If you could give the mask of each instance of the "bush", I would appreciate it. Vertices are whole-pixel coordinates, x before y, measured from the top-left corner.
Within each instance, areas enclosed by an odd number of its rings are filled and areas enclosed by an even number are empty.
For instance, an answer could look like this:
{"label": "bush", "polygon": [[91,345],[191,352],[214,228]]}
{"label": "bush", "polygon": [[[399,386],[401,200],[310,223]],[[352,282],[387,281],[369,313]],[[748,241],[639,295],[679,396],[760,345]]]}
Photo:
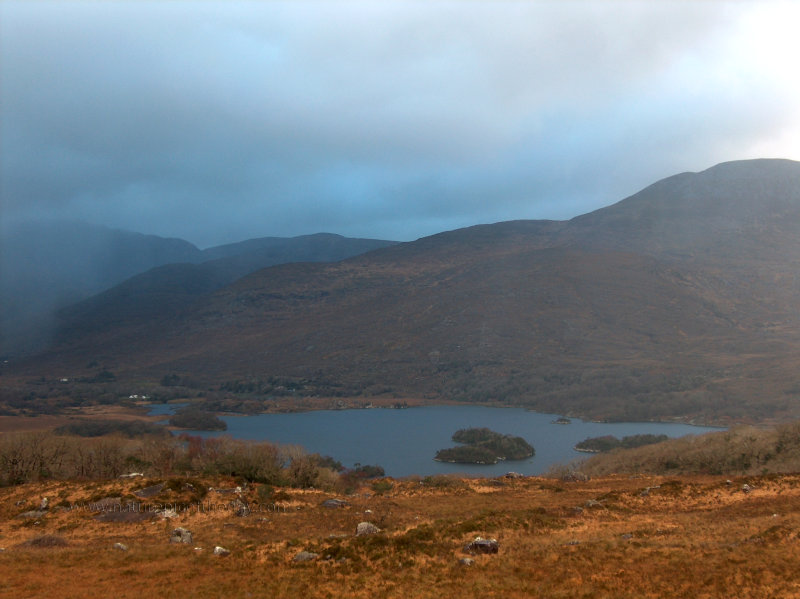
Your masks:
{"label": "bush", "polygon": [[169,431],[162,426],[143,421],[97,420],[81,420],[56,428],[54,432],[59,435],[74,435],[84,437],[98,437],[113,434],[119,434],[131,438],[145,435],[170,436]]}

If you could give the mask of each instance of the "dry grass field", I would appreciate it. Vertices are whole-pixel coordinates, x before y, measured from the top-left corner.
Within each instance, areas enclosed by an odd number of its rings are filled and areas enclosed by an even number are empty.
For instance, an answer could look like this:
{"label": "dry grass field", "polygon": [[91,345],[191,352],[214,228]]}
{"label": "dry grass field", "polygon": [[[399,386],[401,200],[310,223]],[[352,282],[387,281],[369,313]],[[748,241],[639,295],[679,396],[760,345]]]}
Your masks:
{"label": "dry grass field", "polygon": [[[451,478],[382,480],[345,497],[346,507],[326,508],[321,502],[337,495],[317,490],[280,490],[268,500],[267,490],[256,485],[241,490],[241,502],[249,504],[251,514],[237,517],[233,479],[123,479],[101,482],[55,481],[0,488],[0,597],[160,597],[303,597],[696,597],[800,597],[800,475],[774,475],[727,480],[725,476],[665,477],[614,476],[579,482],[534,477],[466,480]],[[498,539],[498,553],[468,556],[463,547],[477,536]],[[101,522],[97,517],[136,518],[117,506],[139,501],[141,521]],[[191,544],[169,543],[174,528],[183,526],[194,534]],[[142,500],[132,492],[162,481],[163,490]],[[382,529],[376,534],[355,536],[356,526],[366,520]],[[177,517],[163,518],[149,512],[165,506],[177,508]],[[20,514],[38,509],[43,497],[50,499],[46,513],[20,518]],[[293,561],[302,550],[318,554],[307,562]],[[231,550],[227,557],[214,555],[215,545]],[[475,560],[470,566],[459,562],[466,556]],[[210,486],[228,491],[205,490]]]}

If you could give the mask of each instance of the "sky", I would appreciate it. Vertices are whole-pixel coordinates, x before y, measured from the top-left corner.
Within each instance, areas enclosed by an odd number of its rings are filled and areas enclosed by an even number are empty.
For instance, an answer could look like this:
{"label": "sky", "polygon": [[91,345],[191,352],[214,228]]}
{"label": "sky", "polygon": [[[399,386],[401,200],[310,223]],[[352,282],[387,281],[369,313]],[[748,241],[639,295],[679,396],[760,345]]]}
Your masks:
{"label": "sky", "polygon": [[349,236],[408,240],[464,226],[515,219],[566,219],[609,205],[666,176],[703,170],[723,161],[765,157],[800,159],[800,83],[795,62],[800,54],[800,3],[760,1],[469,1],[225,1],[52,2],[0,0],[0,217],[5,228],[30,219],[67,219],[186,239],[201,247],[265,236],[292,236],[325,231]]}

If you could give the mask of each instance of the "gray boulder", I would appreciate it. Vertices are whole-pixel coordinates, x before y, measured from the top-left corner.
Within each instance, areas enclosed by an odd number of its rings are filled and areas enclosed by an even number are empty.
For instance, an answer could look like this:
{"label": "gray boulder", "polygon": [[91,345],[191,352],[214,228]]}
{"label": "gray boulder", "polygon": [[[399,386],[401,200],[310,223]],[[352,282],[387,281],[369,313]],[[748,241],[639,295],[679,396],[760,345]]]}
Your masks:
{"label": "gray boulder", "polygon": [[170,543],[193,544],[193,537],[192,533],[188,530],[182,527],[177,527],[179,528],[174,529],[170,538]]}
{"label": "gray boulder", "polygon": [[129,547],[125,544],[118,542],[113,545],[113,549],[121,551],[128,551]]}
{"label": "gray boulder", "polygon": [[216,546],[213,551],[214,555],[222,557],[226,557],[230,555],[231,551],[225,548],[220,546]]}
{"label": "gray boulder", "polygon": [[495,539],[484,539],[480,537],[476,537],[473,541],[469,543],[464,547],[464,552],[472,554],[496,554],[499,550],[499,542]]}
{"label": "gray boulder", "polygon": [[295,562],[306,562],[315,560],[319,555],[316,553],[306,551],[302,551],[295,555],[292,561]]}
{"label": "gray boulder", "polygon": [[322,506],[328,508],[342,508],[348,506],[349,504],[347,501],[339,499],[328,499],[322,502]]}
{"label": "gray boulder", "polygon": [[360,536],[374,534],[380,532],[380,529],[375,525],[369,522],[362,522],[357,525],[356,536]]}
{"label": "gray boulder", "polygon": [[155,496],[162,492],[165,487],[165,483],[160,483],[158,484],[149,486],[138,490],[133,492],[136,497],[144,499],[150,498]]}
{"label": "gray boulder", "polygon": [[16,518],[27,519],[37,519],[42,517],[46,515],[48,511],[36,510],[20,513]]}
{"label": "gray boulder", "polygon": [[231,502],[231,506],[234,512],[235,516],[240,517],[246,517],[251,514],[251,510],[246,502],[238,498]]}

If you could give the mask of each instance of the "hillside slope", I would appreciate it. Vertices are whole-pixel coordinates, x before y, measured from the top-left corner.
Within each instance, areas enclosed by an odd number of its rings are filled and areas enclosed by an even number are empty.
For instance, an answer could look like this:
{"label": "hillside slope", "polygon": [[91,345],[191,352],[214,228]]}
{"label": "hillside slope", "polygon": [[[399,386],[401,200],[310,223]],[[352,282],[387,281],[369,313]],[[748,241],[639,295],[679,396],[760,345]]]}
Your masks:
{"label": "hillside slope", "polygon": [[[376,494],[369,486],[353,497],[313,490],[288,489],[278,500],[259,501],[259,484],[233,494],[237,481],[172,478],[99,483],[51,482],[0,489],[3,580],[0,597],[84,598],[88,587],[98,596],[130,597],[173,596],[248,598],[275,597],[466,597],[481,596],[577,598],[796,597],[800,579],[796,565],[800,555],[800,479],[796,476],[735,478],[717,477],[632,478],[625,476],[572,483],[536,478],[479,480],[438,479],[381,482],[384,491]],[[497,553],[469,553],[465,548],[478,537],[497,540]],[[43,496],[51,498],[51,511],[37,518],[19,516],[38,507]],[[170,543],[172,531],[181,526],[192,534],[189,543]],[[163,491],[147,500],[132,493],[160,482]],[[379,532],[355,536],[361,521],[376,523]],[[167,505],[177,510],[174,518],[161,519],[154,512]],[[344,508],[323,507],[323,500],[345,497]],[[244,499],[253,511],[242,518],[235,514]],[[140,507],[140,512],[124,510],[130,500]],[[213,553],[218,545],[228,552],[224,557]],[[195,495],[213,485],[201,499]]]}
{"label": "hillside slope", "polygon": [[236,388],[237,381],[251,381],[250,388],[267,388],[266,381],[278,376],[297,393],[308,395],[388,395],[512,403],[546,411],[635,420],[668,417],[759,420],[800,416],[795,357],[800,349],[797,308],[800,292],[795,275],[800,265],[800,163],[768,160],[727,163],[702,172],[668,178],[617,204],[567,222],[521,221],[472,227],[398,245],[333,264],[292,264],[263,269],[224,287],[166,321],[114,326],[64,337],[64,346],[24,366],[27,373],[55,368],[79,370],[95,358],[122,377],[156,380],[168,374],[189,375],[208,391]]}
{"label": "hillside slope", "polygon": [[[41,350],[51,343],[58,328],[81,320],[80,328],[98,329],[124,320],[171,317],[178,308],[191,303],[195,296],[215,290],[255,270],[275,264],[306,261],[335,261],[395,243],[390,241],[348,238],[330,234],[307,235],[290,238],[268,237],[200,250],[189,242],[80,223],[55,221],[47,223],[26,223],[4,232],[0,242],[0,356],[18,355]],[[106,290],[110,291],[98,299],[84,301]],[[77,302],[85,302],[76,308],[68,308]]]}

